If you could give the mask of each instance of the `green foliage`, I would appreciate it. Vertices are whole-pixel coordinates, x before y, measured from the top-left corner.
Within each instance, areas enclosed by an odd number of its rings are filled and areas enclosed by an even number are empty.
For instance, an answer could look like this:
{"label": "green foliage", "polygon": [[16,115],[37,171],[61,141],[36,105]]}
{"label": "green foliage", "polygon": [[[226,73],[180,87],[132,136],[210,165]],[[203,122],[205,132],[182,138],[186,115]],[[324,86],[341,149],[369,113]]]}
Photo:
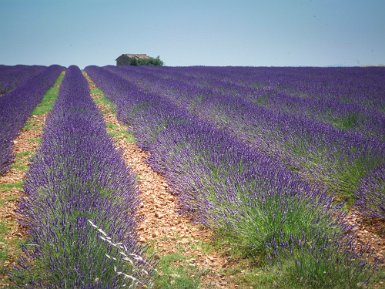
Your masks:
{"label": "green foliage", "polygon": [[[291,237],[295,239],[299,239],[304,237],[308,240],[313,240],[320,231],[331,236],[339,233],[339,229],[333,224],[329,215],[325,214],[320,206],[314,206],[310,199],[302,199],[297,197],[283,196],[278,195],[268,198],[263,202],[254,202],[251,207],[246,200],[239,202],[237,210],[243,212],[242,216],[232,214],[226,215],[230,221],[217,232],[222,236],[232,249],[234,254],[250,258],[255,262],[262,264],[266,263],[267,259],[280,252],[273,252],[272,246],[270,245],[273,240],[278,243],[289,243]],[[223,204],[223,210],[222,214],[226,214],[227,208],[232,207],[232,204]]]}
{"label": "green foliage", "polygon": [[164,63],[160,58],[158,55],[156,58],[150,57],[146,59],[136,58],[128,58],[123,61],[122,61],[117,65],[122,65],[141,66],[145,65],[154,66],[163,66],[164,64]]}
{"label": "green foliage", "polygon": [[98,88],[91,89],[91,94],[97,96],[94,100],[98,105],[103,105],[107,111],[112,113],[116,113],[117,109],[116,110],[116,105],[109,99],[104,95],[103,91]]}
{"label": "green foliage", "polygon": [[196,289],[200,288],[200,277],[201,273],[193,266],[186,263],[186,257],[178,253],[175,253],[163,256],[162,256],[159,261],[157,268],[158,272],[156,276],[154,281],[155,285],[154,288],[161,289]]}
{"label": "green foliage", "polygon": [[[217,239],[217,247],[227,248],[228,254],[236,258],[249,260],[253,265],[242,274],[243,282],[255,288],[359,288],[367,282],[373,273],[373,268],[364,264],[361,258],[356,258],[352,252],[346,250],[340,243],[343,236],[340,227],[335,224],[334,218],[312,199],[295,196],[272,195],[262,200],[251,200],[247,191],[238,191],[237,202],[231,203],[216,198],[214,190],[207,187],[209,201],[214,204],[215,210],[208,215],[213,216],[213,223],[220,226],[216,233]],[[213,177],[220,181],[220,174],[213,169]],[[252,271],[258,271],[258,278],[253,276]],[[226,223],[218,221],[224,216]],[[279,273],[274,275],[270,274],[272,270]],[[234,212],[243,212],[235,215]],[[252,184],[250,188],[257,185]]]}
{"label": "green foliage", "polygon": [[129,131],[123,130],[115,130],[107,128],[109,136],[110,136],[114,139],[119,140],[123,139],[129,143],[135,143],[136,141],[135,136],[131,133]]}
{"label": "green foliage", "polygon": [[6,183],[0,184],[0,192],[8,191],[13,189],[22,190],[23,188],[23,182],[18,182],[16,183]]}
{"label": "green foliage", "polygon": [[[106,125],[107,132],[109,136],[118,141],[120,140],[124,140],[128,142],[129,143],[135,143],[136,141],[135,136],[130,132],[126,129],[111,122],[107,122]],[[95,88],[91,90],[92,94],[98,96],[94,98],[95,103],[104,106],[102,110],[106,113],[111,113],[116,114],[116,105],[109,99],[104,95],[103,91],[97,88]]]}
{"label": "green foliage", "polygon": [[7,93],[8,91],[9,90],[0,83],[0,96],[1,96]]}
{"label": "green foliage", "polygon": [[[300,167],[288,166],[288,169],[294,171],[300,171],[304,173],[310,181],[320,182],[324,183],[329,192],[333,192],[338,200],[346,203],[348,207],[354,204],[356,196],[355,194],[361,180],[369,171],[385,161],[385,159],[377,156],[373,157],[369,151],[354,159],[350,159],[339,151],[331,152],[320,146],[315,148],[305,140],[296,140],[291,140],[284,144],[284,147],[287,152],[294,155],[302,160]],[[353,156],[358,148],[348,148]],[[330,162],[330,158],[325,158],[325,155],[331,155],[332,153],[334,158]],[[347,147],[344,153],[348,151]]]}
{"label": "green foliage", "polygon": [[353,258],[347,254],[341,253],[341,249],[336,244],[329,241],[325,240],[327,246],[324,247],[317,244],[310,244],[304,247],[300,250],[296,250],[293,257],[294,261],[287,266],[284,274],[288,277],[284,280],[293,287],[315,289],[342,288],[351,289],[364,287],[374,272],[372,267],[366,264],[359,258]]}
{"label": "green foliage", "polygon": [[7,244],[7,240],[5,238],[6,235],[9,230],[8,224],[4,221],[0,221],[0,264],[0,268],[4,268],[4,269],[0,269],[0,273],[5,273],[2,271],[5,271],[4,263],[7,260],[8,256],[8,247],[3,244]]}
{"label": "green foliage", "polygon": [[332,118],[330,121],[333,126],[340,129],[345,130],[355,128],[359,124],[360,118],[357,114],[350,114],[346,116],[339,118]]}
{"label": "green foliage", "polygon": [[266,106],[269,102],[269,98],[270,100],[271,93],[267,93],[263,95],[262,95],[257,98],[255,102],[256,102],[257,105],[262,106]]}
{"label": "green foliage", "polygon": [[[354,255],[346,252],[338,245],[344,235],[340,226],[336,224],[334,211],[325,209],[323,200],[313,195],[305,196],[301,194],[295,195],[266,193],[263,188],[263,183],[259,183],[253,178],[243,180],[243,185],[238,187],[236,180],[231,180],[232,170],[244,171],[242,163],[230,168],[216,163],[211,165],[206,159],[206,166],[210,168],[210,174],[202,175],[199,184],[199,189],[194,193],[205,195],[195,199],[193,195],[189,201],[192,208],[200,206],[199,199],[206,199],[211,208],[205,216],[205,221],[216,231],[219,247],[228,248],[228,255],[241,259],[247,259],[266,276],[266,283],[259,287],[257,278],[253,279],[252,274],[248,274],[248,282],[252,282],[254,288],[329,288],[334,283],[341,288],[350,288],[341,286],[346,283],[352,288],[362,285],[370,276],[370,270],[359,265],[360,259],[355,260]],[[193,164],[200,163],[199,158],[205,158],[204,151],[194,153],[194,161],[191,157],[185,162],[179,162],[179,171],[189,171]],[[218,188],[225,187],[233,187],[234,194],[231,199],[223,198],[218,193]],[[268,276],[263,273],[273,267],[281,273],[277,276]],[[178,155],[177,150],[183,149],[183,143],[169,150],[170,155]],[[290,277],[292,281],[289,287],[287,282]],[[327,249],[323,249],[325,244]]]}
{"label": "green foliage", "polygon": [[382,160],[375,158],[366,157],[357,159],[352,162],[348,163],[341,160],[335,172],[331,174],[329,178],[324,180],[328,187],[330,191],[335,192],[338,199],[347,203],[348,207],[349,206],[353,205],[355,200],[355,193],[357,189],[362,178],[372,169],[382,162]]}
{"label": "green foliage", "polygon": [[41,103],[36,107],[32,113],[32,115],[40,115],[48,113],[52,108],[57,98],[59,90],[60,85],[64,77],[64,72],[62,72],[56,81],[53,87],[50,88],[46,93]]}
{"label": "green foliage", "polygon": [[333,240],[327,241],[327,234],[319,239],[306,242],[300,247],[296,248],[291,252],[282,248],[280,254],[272,262],[263,264],[255,263],[255,260],[248,258],[250,264],[242,264],[245,257],[234,255],[234,246],[237,246],[236,242],[229,239],[224,244],[224,239],[218,236],[216,247],[223,249],[227,249],[231,257],[236,258],[231,262],[237,265],[225,270],[224,274],[234,276],[236,276],[236,281],[240,288],[281,289],[325,289],[332,288],[336,289],[371,288],[380,280],[383,272],[375,270],[359,258],[354,258],[354,256],[343,252],[337,241]]}
{"label": "green foliage", "polygon": [[[57,235],[61,245],[46,243],[40,248],[42,251],[41,257],[36,259],[28,270],[19,270],[14,272],[14,280],[18,283],[28,283],[25,281],[42,281],[48,284],[59,284],[64,275],[68,281],[75,280],[77,276],[77,272],[72,268],[78,268],[81,270],[89,270],[102,277],[100,280],[107,285],[109,281],[115,278],[116,274],[113,270],[113,265],[109,266],[105,266],[105,254],[112,254],[102,241],[98,241],[98,237],[96,232],[89,231],[89,236],[87,243],[78,241],[78,235],[72,232],[71,227],[75,225],[67,220],[67,224],[55,230],[60,230]],[[54,274],[48,274],[51,263],[52,258],[61,265],[62,270],[60,275]],[[98,261],[91,265],[85,258],[78,258],[83,254],[89,253],[92,249],[93,258]],[[103,264],[103,267],[93,265],[95,264]],[[68,264],[65,266],[62,264]]]}

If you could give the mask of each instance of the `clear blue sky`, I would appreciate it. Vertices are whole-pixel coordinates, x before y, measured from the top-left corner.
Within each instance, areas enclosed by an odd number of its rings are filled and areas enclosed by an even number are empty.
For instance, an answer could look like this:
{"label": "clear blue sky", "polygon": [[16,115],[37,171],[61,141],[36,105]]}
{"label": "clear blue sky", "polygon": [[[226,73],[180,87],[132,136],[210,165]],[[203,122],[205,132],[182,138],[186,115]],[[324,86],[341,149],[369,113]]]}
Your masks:
{"label": "clear blue sky", "polygon": [[0,0],[0,64],[61,64],[67,66],[73,63],[82,67],[91,64],[101,65],[114,64],[116,57],[123,53],[145,53],[154,56],[160,55],[167,65],[177,66],[194,65],[301,66],[324,66],[381,65],[385,64],[385,0],[260,0],[193,0],[189,1],[155,0],[5,0]]}

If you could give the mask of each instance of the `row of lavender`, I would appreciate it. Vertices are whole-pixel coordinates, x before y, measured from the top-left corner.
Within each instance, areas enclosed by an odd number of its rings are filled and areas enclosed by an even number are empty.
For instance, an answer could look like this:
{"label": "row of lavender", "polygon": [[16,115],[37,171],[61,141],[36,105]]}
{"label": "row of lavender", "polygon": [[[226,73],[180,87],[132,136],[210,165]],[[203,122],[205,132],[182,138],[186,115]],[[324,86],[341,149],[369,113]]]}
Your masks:
{"label": "row of lavender", "polygon": [[104,92],[117,106],[118,118],[131,125],[140,146],[151,152],[150,164],[155,169],[165,175],[182,202],[184,208],[194,215],[197,220],[219,232],[221,236],[231,242],[232,246],[261,264],[272,262],[283,262],[291,268],[294,282],[299,282],[315,288],[326,288],[346,283],[353,288],[368,278],[367,267],[351,251],[352,242],[346,234],[346,225],[340,222],[343,218],[340,210],[333,206],[331,198],[304,183],[295,173],[290,171],[281,163],[252,149],[223,130],[177,106],[163,95],[149,92],[105,69],[93,66],[86,68],[87,73]]}
{"label": "row of lavender", "polygon": [[[216,70],[209,74],[213,68],[202,68],[198,69],[194,67],[190,68],[163,68],[157,71],[153,69],[143,68],[134,70],[144,76],[150,74],[159,78],[173,79],[196,87],[205,88],[218,94],[226,94],[227,96],[240,97],[245,100],[246,99],[253,104],[269,108],[270,110],[281,111],[289,114],[302,115],[319,122],[330,124],[339,129],[357,132],[369,137],[373,137],[383,140],[385,136],[385,116],[384,112],[385,106],[384,95],[383,90],[377,89],[378,92],[372,96],[369,101],[369,96],[358,98],[355,102],[347,103],[337,99],[338,91],[331,93],[330,90],[314,92],[304,87],[302,92],[293,93],[289,94],[284,88],[280,88],[279,84],[272,85],[267,83],[266,77],[270,77],[270,83],[274,78],[275,74],[271,72],[261,79],[261,75],[254,71],[254,81],[259,81],[261,85],[257,88],[248,86],[246,81],[237,83],[232,82]],[[238,79],[237,75],[245,69],[238,69],[238,71],[234,69],[233,74],[234,78]],[[355,85],[358,91],[365,95],[368,94],[359,85]],[[378,78],[374,77],[370,82],[371,86],[377,79],[377,86],[382,83]],[[354,95],[344,95],[344,99],[354,99]],[[304,69],[302,73],[302,77],[306,79],[306,74],[308,70]],[[349,69],[346,69],[345,76],[349,79]],[[373,107],[366,104],[375,103],[379,105]],[[292,69],[287,69],[282,71],[288,74]],[[375,68],[372,72],[373,76],[377,76]],[[328,74],[329,70],[324,70],[322,74]],[[362,74],[365,74],[366,69],[362,69]],[[385,69],[382,69],[383,75],[385,77]],[[298,79],[301,75],[294,73]],[[359,80],[355,78],[351,81]],[[357,75],[360,70],[358,68]],[[368,88],[367,84],[364,88]],[[357,102],[361,99],[361,103]]]}
{"label": "row of lavender", "polygon": [[36,66],[38,65],[32,66],[20,65],[12,66],[0,65],[0,96],[4,95],[17,87],[26,81],[44,70],[47,67],[41,66]]}
{"label": "row of lavender", "polygon": [[8,170],[13,159],[13,155],[12,150],[13,142],[22,127],[23,127],[31,113],[35,107],[43,98],[44,94],[55,81],[63,69],[63,67],[53,65],[43,70],[42,72],[25,82],[16,89],[0,98],[0,170],[0,174],[4,174]]}
{"label": "row of lavender", "polygon": [[[224,89],[229,93],[233,93],[274,111],[305,116],[310,119],[330,124],[339,129],[352,132],[359,135],[377,139],[371,147],[380,147],[385,139],[385,81],[385,69],[380,67],[356,68],[233,68],[222,69],[203,67],[194,67],[190,68],[169,68],[168,77],[178,75],[184,76],[183,81],[204,87],[210,87],[216,90]],[[365,212],[374,217],[385,218],[385,199],[384,192],[385,180],[384,165],[376,165],[384,161],[384,156],[381,149],[373,156],[380,162],[376,162],[367,169],[359,172],[359,176],[370,170],[366,176],[360,180],[360,184],[356,190],[357,202]],[[159,71],[154,70],[151,72],[159,76]],[[348,174],[344,179],[350,179]],[[248,89],[238,89],[242,87]]]}
{"label": "row of lavender", "polygon": [[349,68],[267,68],[260,67],[258,68],[252,67],[247,68],[229,67],[225,68],[211,67],[190,67],[186,68],[165,68],[171,72],[177,72],[189,77],[206,81],[218,81],[223,84],[228,85],[244,86],[255,90],[251,93],[258,96],[258,92],[262,93],[268,89],[272,92],[279,92],[296,97],[304,98],[327,99],[332,99],[336,100],[336,104],[354,104],[376,110],[383,110],[385,105],[384,94],[385,84],[382,82],[385,75],[385,69],[382,67],[373,67],[361,68],[357,67]]}
{"label": "row of lavender", "polygon": [[194,80],[187,82],[185,77],[175,73],[166,78],[159,76],[161,70],[122,68],[107,67],[105,69],[125,78],[129,82],[138,86],[144,91],[149,91],[162,95],[181,108],[186,108],[193,114],[228,132],[235,137],[250,145],[256,150],[269,155],[284,163],[292,170],[298,171],[306,179],[324,186],[328,190],[336,193],[338,197],[351,203],[358,199],[358,203],[363,207],[368,214],[378,217],[385,217],[383,206],[384,195],[375,191],[371,191],[365,184],[365,175],[369,178],[375,172],[377,166],[385,161],[385,144],[378,139],[368,138],[359,133],[341,130],[332,126],[304,116],[259,106],[242,97],[248,93],[239,87],[233,86],[230,95],[218,91],[217,86],[201,87],[194,85]]}
{"label": "row of lavender", "polygon": [[383,80],[385,76],[385,69],[381,68],[291,68],[240,68],[224,69],[199,67],[191,68],[165,68],[160,74],[155,70],[151,70],[159,76],[174,77],[178,74],[178,79],[202,87],[209,87],[219,92],[224,92],[229,95],[239,95],[243,98],[264,107],[293,114],[302,114],[315,120],[330,124],[340,129],[359,132],[370,137],[375,137],[385,140],[385,99],[384,95],[385,87]]}
{"label": "row of lavender", "polygon": [[27,276],[34,272],[28,285],[33,288],[121,288],[126,286],[132,288],[147,286],[153,265],[142,259],[143,248],[136,242],[136,212],[139,202],[134,183],[134,176],[124,163],[120,155],[115,149],[105,130],[105,124],[101,115],[89,94],[88,84],[78,67],[71,66],[67,70],[55,105],[47,120],[43,135],[42,145],[33,161],[25,183],[25,191],[27,195],[19,207],[26,227],[30,230],[28,243],[34,245],[25,248],[25,256],[21,259],[18,272],[15,277],[25,282]]}

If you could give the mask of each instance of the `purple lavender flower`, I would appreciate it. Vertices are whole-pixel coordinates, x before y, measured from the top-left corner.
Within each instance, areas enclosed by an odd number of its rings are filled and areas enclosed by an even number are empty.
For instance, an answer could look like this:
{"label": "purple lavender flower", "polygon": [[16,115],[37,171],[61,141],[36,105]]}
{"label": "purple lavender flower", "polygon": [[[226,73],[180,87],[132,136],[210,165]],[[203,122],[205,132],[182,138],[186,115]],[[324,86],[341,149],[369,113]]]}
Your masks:
{"label": "purple lavender flower", "polygon": [[45,92],[53,85],[63,68],[57,65],[53,65],[43,70],[38,74],[28,80],[12,91],[0,97],[0,169],[0,174],[3,174],[8,171],[13,160],[12,148],[13,142],[21,128],[23,127],[34,108],[43,98]]}
{"label": "purple lavender flower", "polygon": [[[144,283],[149,282],[153,264],[143,259],[141,266],[148,274],[144,275],[136,269],[137,264],[129,264],[120,253],[122,249],[114,244],[120,243],[125,246],[124,252],[138,256],[142,255],[143,249],[137,242],[136,225],[137,221],[136,212],[139,201],[134,184],[134,176],[126,166],[119,152],[115,150],[112,142],[105,129],[103,118],[90,96],[87,82],[83,77],[78,67],[72,66],[67,69],[65,77],[60,88],[59,96],[52,111],[48,116],[41,146],[32,164],[25,183],[26,198],[20,203],[20,211],[23,216],[23,224],[29,228],[29,243],[34,245],[25,254],[34,260],[25,264],[27,270],[34,270],[37,263],[45,273],[38,279],[33,281],[30,286],[56,288],[121,288],[124,284],[131,285],[133,281],[125,280],[123,275],[119,273],[113,268],[117,267]],[[20,275],[24,268],[20,267]]]}

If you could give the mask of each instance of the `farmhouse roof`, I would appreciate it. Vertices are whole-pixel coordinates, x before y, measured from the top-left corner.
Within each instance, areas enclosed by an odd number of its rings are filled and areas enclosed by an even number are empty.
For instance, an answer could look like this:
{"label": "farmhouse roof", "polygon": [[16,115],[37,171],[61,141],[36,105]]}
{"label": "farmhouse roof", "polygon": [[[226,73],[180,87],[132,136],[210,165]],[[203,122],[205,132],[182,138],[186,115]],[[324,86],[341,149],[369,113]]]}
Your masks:
{"label": "farmhouse roof", "polygon": [[150,57],[146,54],[123,54],[117,58],[124,57],[132,58],[141,59],[149,59]]}

